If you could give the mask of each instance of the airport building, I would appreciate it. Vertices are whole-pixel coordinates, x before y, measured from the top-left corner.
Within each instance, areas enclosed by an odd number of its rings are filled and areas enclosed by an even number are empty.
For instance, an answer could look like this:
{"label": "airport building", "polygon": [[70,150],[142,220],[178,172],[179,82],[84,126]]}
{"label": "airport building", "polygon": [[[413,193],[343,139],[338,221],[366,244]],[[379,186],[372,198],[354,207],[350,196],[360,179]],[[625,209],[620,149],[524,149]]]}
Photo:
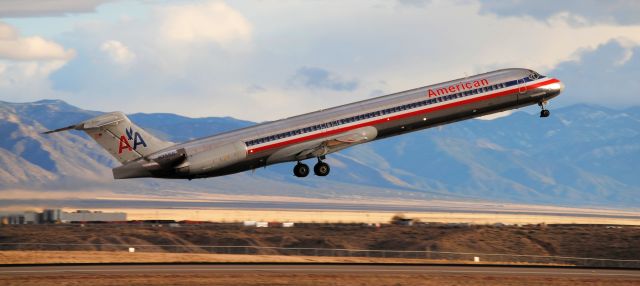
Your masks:
{"label": "airport building", "polygon": [[73,222],[121,222],[127,220],[126,213],[116,212],[112,213],[108,213],[97,211],[92,212],[88,210],[78,210],[75,212],[62,212],[60,217],[60,221],[64,223]]}
{"label": "airport building", "polygon": [[10,213],[0,213],[0,223],[5,225],[26,224],[66,223],[77,222],[127,222],[127,214],[122,212],[116,212],[110,213],[98,211],[80,210],[73,212],[64,212],[59,209],[45,209],[40,213],[31,211]]}

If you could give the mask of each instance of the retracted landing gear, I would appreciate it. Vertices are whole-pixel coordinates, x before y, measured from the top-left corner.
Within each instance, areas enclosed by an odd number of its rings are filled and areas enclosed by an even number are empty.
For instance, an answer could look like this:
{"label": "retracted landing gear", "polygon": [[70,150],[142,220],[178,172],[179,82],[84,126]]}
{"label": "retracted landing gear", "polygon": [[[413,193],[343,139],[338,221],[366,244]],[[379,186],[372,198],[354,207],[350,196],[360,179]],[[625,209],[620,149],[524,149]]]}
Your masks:
{"label": "retracted landing gear", "polygon": [[296,177],[306,177],[309,173],[310,169],[309,169],[308,165],[304,164],[305,163],[298,162],[294,167],[293,172]]}
{"label": "retracted landing gear", "polygon": [[540,117],[543,118],[549,117],[550,113],[550,111],[549,110],[545,108],[546,102],[547,101],[542,101],[544,102],[539,102],[538,104],[541,108]]}
{"label": "retracted landing gear", "polygon": [[329,174],[330,170],[330,168],[328,164],[320,160],[325,158],[323,158],[318,157],[318,162],[317,162],[314,167],[314,171],[315,175],[320,176],[326,176]]}

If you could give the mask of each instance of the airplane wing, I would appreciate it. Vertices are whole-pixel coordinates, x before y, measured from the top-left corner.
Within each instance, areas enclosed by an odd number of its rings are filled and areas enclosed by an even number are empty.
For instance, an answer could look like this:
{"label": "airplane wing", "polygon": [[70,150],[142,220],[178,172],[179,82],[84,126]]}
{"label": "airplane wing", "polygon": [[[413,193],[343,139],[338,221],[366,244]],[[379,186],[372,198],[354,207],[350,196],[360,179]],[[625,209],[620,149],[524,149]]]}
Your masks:
{"label": "airplane wing", "polygon": [[295,160],[302,160],[310,158],[319,157],[335,152],[354,145],[359,144],[373,140],[377,135],[377,128],[370,126],[368,126],[336,134],[336,135],[293,145],[280,150],[269,157],[267,161],[270,163],[281,162]]}

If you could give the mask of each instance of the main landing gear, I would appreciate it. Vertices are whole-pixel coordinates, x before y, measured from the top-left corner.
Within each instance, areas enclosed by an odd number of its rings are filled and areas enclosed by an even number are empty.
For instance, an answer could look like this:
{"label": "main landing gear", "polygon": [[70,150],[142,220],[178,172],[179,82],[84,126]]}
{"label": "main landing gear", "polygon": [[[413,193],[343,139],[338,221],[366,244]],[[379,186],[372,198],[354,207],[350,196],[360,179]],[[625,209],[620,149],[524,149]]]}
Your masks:
{"label": "main landing gear", "polygon": [[[314,165],[314,174],[318,176],[327,176],[330,172],[330,166],[326,163],[322,161],[323,157],[322,158],[318,158],[318,162]],[[308,165],[304,164],[305,163],[298,162],[294,167],[293,172],[296,177],[306,177],[309,173],[310,169],[309,169]]]}
{"label": "main landing gear", "polygon": [[310,169],[309,169],[308,165],[304,164],[305,163],[298,162],[294,167],[293,171],[295,176],[298,177],[306,177],[309,173]]}
{"label": "main landing gear", "polygon": [[322,159],[318,158],[318,162],[316,163],[314,167],[314,171],[315,175],[320,176],[326,176],[329,174],[330,170],[330,168],[328,164],[320,160]]}
{"label": "main landing gear", "polygon": [[550,111],[547,109],[545,107],[546,102],[539,102],[538,104],[541,108],[540,116],[541,118],[545,118],[550,116]]}

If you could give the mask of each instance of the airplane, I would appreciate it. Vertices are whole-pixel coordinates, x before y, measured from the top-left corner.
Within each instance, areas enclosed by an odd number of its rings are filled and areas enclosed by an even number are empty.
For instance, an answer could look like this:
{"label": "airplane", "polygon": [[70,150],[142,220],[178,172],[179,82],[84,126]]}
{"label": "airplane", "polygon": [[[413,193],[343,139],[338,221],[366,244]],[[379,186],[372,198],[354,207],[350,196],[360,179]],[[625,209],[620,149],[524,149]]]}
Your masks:
{"label": "airplane", "polygon": [[161,140],[132,123],[122,112],[107,113],[70,126],[45,132],[47,134],[68,130],[81,130],[85,132],[119,161],[123,164],[113,169],[114,179],[121,179],[146,177],[176,179],[191,179],[221,176],[255,169],[278,163],[295,162],[293,173],[296,177],[307,177],[311,170],[303,160],[317,158],[313,171],[316,176],[328,176],[331,167],[324,161],[327,155],[349,147],[406,133],[535,104],[541,106],[540,117],[548,117],[550,113],[546,106],[548,100],[557,96],[564,90],[564,84],[556,78],[544,76],[530,69],[513,68],[494,71],[352,103],[288,118],[259,124],[178,144]]}

